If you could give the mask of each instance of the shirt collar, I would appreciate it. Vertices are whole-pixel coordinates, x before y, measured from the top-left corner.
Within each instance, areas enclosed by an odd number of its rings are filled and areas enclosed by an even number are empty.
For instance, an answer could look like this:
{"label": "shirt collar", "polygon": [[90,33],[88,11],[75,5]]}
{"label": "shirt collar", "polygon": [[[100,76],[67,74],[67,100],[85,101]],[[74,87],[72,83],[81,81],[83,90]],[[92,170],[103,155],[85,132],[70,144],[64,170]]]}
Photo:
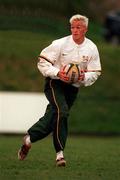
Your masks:
{"label": "shirt collar", "polygon": [[72,37],[72,35],[70,35],[70,42],[73,46],[77,47],[81,47],[85,45],[87,38],[86,40],[86,36],[85,39],[82,44],[79,44],[75,43],[75,42]]}

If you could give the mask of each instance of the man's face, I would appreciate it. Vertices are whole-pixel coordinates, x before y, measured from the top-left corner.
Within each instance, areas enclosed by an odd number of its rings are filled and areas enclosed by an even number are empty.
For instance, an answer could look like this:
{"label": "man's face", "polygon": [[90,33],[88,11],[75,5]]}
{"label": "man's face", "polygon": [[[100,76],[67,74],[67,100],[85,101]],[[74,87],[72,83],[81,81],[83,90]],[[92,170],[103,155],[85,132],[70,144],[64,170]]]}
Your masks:
{"label": "man's face", "polygon": [[74,20],[71,24],[71,33],[73,37],[74,40],[78,40],[84,37],[87,31],[87,28],[85,24],[82,20]]}

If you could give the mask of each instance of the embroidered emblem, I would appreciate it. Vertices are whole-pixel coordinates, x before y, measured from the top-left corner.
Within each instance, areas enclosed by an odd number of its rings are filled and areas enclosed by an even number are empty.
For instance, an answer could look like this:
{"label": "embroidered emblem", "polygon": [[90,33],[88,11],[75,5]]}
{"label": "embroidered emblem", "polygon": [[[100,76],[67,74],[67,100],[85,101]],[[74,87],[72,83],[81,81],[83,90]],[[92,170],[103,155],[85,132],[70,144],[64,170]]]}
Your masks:
{"label": "embroidered emblem", "polygon": [[89,58],[88,56],[84,56],[83,54],[82,59],[83,62],[88,62]]}

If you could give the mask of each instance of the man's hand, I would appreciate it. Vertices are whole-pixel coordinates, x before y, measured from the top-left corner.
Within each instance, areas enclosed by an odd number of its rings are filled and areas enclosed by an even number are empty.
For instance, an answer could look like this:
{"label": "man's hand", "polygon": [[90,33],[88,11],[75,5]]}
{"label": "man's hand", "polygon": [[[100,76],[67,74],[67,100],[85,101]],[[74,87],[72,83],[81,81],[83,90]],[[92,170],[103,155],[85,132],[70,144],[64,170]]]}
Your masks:
{"label": "man's hand", "polygon": [[81,70],[80,73],[80,75],[78,79],[79,82],[84,80],[85,76],[84,70]]}
{"label": "man's hand", "polygon": [[69,78],[63,70],[61,69],[58,73],[58,75],[57,76],[61,79],[59,80],[63,81],[67,83],[69,83]]}
{"label": "man's hand", "polygon": [[[65,72],[61,69],[58,73],[58,75],[57,76],[61,79],[59,80],[63,81],[67,83],[70,83],[69,77],[67,76]],[[85,74],[83,70],[81,70],[80,75],[78,79],[78,82],[83,81],[85,77]]]}

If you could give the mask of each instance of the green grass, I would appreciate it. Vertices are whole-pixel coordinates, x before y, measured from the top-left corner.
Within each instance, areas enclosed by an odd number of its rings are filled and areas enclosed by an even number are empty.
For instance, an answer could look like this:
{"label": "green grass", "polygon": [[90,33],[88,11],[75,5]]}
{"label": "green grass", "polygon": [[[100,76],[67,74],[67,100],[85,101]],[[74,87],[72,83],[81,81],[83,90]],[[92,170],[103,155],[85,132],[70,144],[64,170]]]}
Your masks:
{"label": "green grass", "polygon": [[[41,46],[45,47],[47,41],[48,44],[48,38],[50,42],[49,34],[48,36],[43,33],[43,34],[29,32],[15,31],[1,31],[0,33],[1,39],[0,37],[0,42],[2,45],[0,51],[1,63],[0,68],[1,72],[0,81],[0,88],[1,90],[22,91],[35,91],[36,88],[36,91],[42,91],[43,84],[42,79],[43,79],[37,68],[37,57],[41,50]],[[22,87],[19,82],[23,83]],[[23,89],[20,88],[23,87]]]}
{"label": "green grass", "polygon": [[120,123],[119,116],[120,112],[118,107],[120,107],[120,102],[118,97],[118,99],[114,99],[114,96],[113,98],[101,96],[94,96],[94,92],[93,90],[93,95],[88,95],[86,96],[81,93],[79,95],[77,100],[74,105],[72,111],[71,109],[70,117],[69,122],[70,120],[70,127],[69,125],[70,132],[80,134],[78,133],[85,134],[100,134],[98,135],[120,134]]}
{"label": "green grass", "polygon": [[22,140],[22,136],[0,136],[0,140],[1,144],[0,149],[0,179],[9,180],[22,180],[20,179],[26,180],[30,179],[31,180],[37,180],[41,179],[46,180],[50,179],[55,180],[114,180],[120,180],[120,137],[111,137],[107,138],[103,137],[80,137],[82,136],[70,137],[69,135],[65,151],[65,155],[67,162],[67,166],[64,168],[57,168],[55,165],[55,153],[53,148],[51,136],[45,139],[37,142],[33,144],[32,148],[28,156],[25,161],[17,161],[17,151],[20,145]]}

